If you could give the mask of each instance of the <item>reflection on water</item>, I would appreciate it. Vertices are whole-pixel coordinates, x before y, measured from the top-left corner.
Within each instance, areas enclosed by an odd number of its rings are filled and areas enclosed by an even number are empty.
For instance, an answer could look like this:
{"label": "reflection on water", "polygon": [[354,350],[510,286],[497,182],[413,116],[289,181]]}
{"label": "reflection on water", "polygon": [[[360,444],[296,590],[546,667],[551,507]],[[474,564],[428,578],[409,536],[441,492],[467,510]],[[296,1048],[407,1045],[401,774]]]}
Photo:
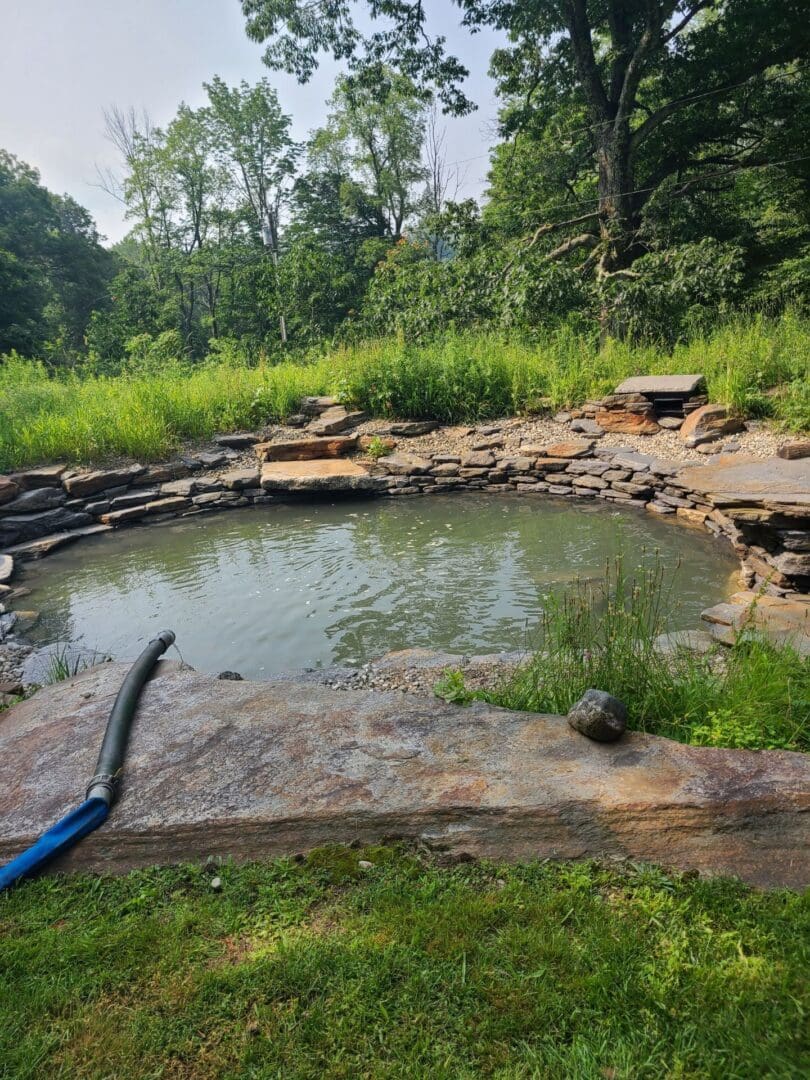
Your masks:
{"label": "reflection on water", "polygon": [[43,612],[36,634],[40,641],[74,640],[119,657],[129,657],[160,628],[174,628],[185,659],[200,670],[236,669],[248,677],[262,677],[285,669],[367,661],[391,649],[428,646],[457,653],[476,653],[525,647],[545,595],[578,577],[600,577],[607,560],[623,554],[627,569],[654,561],[656,551],[675,570],[679,605],[672,618],[672,627],[694,626],[702,609],[724,597],[735,562],[729,553],[709,537],[640,512],[546,498],[470,494],[409,499],[273,505],[97,536],[55,554],[32,573],[30,606]]}

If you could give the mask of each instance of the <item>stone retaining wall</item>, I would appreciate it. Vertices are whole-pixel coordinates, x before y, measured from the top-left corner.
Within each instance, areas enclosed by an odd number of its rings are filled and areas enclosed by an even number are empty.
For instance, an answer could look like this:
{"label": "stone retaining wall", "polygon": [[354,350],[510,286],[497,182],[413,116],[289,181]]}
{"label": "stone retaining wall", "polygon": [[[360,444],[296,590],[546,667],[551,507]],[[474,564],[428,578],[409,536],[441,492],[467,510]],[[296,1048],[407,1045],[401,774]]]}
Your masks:
{"label": "stone retaining wall", "polygon": [[[317,484],[301,486],[301,462],[289,477],[277,464],[245,465],[235,450],[189,455],[168,463],[148,466],[133,465],[90,472],[55,466],[29,470],[0,479],[0,548],[17,560],[36,558],[82,537],[125,525],[201,515],[214,510],[268,504],[301,492],[356,492],[395,497],[474,490],[595,499],[674,518],[728,539],[741,561],[744,584],[778,596],[807,591],[810,584],[810,537],[807,530],[807,496],[756,496],[711,492],[692,478],[707,468],[688,468],[641,453],[576,440],[544,447],[523,445],[518,454],[491,450],[425,455],[394,453],[373,462],[347,462],[346,474],[333,476],[327,469]],[[334,453],[342,454],[354,447],[339,447]]]}

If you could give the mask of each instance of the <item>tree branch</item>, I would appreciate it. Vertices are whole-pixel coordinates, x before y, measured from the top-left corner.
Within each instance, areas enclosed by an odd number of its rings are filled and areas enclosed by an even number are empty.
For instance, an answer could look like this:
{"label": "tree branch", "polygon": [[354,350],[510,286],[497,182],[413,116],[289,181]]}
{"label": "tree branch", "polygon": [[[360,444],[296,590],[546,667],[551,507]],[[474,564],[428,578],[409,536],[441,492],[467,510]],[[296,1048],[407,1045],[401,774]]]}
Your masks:
{"label": "tree branch", "polygon": [[583,233],[576,236],[569,238],[545,256],[546,261],[554,261],[565,256],[574,250],[585,247],[592,249],[597,248],[600,242],[598,237],[591,233]]}

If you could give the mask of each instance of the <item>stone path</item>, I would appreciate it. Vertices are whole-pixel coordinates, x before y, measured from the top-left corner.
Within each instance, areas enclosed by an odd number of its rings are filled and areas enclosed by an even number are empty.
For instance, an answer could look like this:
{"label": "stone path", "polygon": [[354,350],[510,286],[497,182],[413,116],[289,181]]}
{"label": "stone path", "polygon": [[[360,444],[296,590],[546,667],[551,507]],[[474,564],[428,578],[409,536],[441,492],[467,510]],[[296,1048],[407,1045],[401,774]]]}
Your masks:
{"label": "stone path", "polygon": [[[757,886],[810,885],[810,757],[786,752],[752,752],[690,747],[651,736],[631,733],[612,745],[594,743],[573,732],[562,717],[510,712],[478,703],[464,708],[417,695],[332,690],[300,678],[261,683],[220,681],[164,660],[142,697],[128,755],[122,796],[105,825],[75,848],[61,866],[120,872],[132,867],[222,856],[244,859],[297,853],[326,843],[411,838],[450,852],[505,859],[600,857],[652,861],[684,870],[734,874]],[[7,711],[0,722],[0,861],[11,857],[80,801],[93,767],[109,710],[128,665],[105,664],[46,690]]]}

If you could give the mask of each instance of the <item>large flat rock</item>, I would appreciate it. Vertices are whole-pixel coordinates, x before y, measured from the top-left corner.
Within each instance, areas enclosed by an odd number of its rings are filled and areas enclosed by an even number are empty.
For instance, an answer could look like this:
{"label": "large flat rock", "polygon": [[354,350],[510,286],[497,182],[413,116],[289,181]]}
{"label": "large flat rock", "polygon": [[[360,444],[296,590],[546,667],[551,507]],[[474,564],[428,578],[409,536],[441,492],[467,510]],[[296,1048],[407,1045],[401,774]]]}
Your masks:
{"label": "large flat rock", "polygon": [[265,490],[272,493],[331,493],[374,492],[380,488],[379,480],[371,476],[366,468],[351,460],[327,458],[322,460],[267,462],[262,467],[260,484]]}
{"label": "large flat rock", "polygon": [[791,508],[797,516],[810,515],[810,459],[786,460],[776,457],[761,459],[737,454],[721,456],[717,462],[683,468],[679,471],[675,480],[677,485],[706,496],[707,500],[717,506],[756,506],[787,511]]}
{"label": "large flat rock", "polygon": [[[625,857],[710,873],[731,873],[760,886],[810,884],[810,758],[786,752],[749,752],[689,747],[651,736],[631,733],[612,746],[594,743],[573,732],[562,717],[513,713],[480,703],[464,708],[419,695],[332,690],[302,678],[262,683],[220,681],[164,660],[143,693],[131,741],[121,797],[107,822],[63,859],[62,868],[121,870],[222,855],[242,859],[293,853],[331,842],[371,841],[394,836],[417,838],[452,852],[507,859]],[[0,859],[8,859],[79,802],[94,765],[106,720],[127,665],[106,663],[44,691],[0,716]]]}
{"label": "large flat rock", "polygon": [[614,394],[638,393],[645,395],[666,395],[670,394],[687,397],[693,394],[702,386],[704,379],[703,374],[686,374],[684,375],[664,375],[631,377],[625,380],[616,387]]}

